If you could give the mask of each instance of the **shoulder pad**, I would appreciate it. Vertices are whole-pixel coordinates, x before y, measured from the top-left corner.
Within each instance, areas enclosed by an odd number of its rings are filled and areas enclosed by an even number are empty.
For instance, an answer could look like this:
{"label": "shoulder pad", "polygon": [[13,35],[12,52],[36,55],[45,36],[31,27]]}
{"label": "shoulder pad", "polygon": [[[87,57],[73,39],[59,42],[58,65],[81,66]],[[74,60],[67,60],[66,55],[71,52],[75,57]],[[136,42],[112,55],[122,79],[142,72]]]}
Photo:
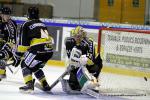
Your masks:
{"label": "shoulder pad", "polygon": [[65,44],[70,43],[75,43],[75,42],[74,38],[70,37],[67,37],[65,40]]}

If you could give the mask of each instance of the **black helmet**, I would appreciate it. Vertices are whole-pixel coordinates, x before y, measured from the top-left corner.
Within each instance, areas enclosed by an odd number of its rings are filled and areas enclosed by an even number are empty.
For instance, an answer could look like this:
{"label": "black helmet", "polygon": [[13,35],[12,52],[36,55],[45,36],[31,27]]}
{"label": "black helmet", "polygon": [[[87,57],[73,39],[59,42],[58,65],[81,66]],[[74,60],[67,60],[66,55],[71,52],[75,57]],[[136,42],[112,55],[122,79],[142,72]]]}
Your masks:
{"label": "black helmet", "polygon": [[28,18],[31,19],[39,19],[39,9],[36,7],[29,7],[28,10]]}
{"label": "black helmet", "polygon": [[8,7],[5,7],[1,8],[1,13],[3,14],[10,15],[11,13],[11,9]]}

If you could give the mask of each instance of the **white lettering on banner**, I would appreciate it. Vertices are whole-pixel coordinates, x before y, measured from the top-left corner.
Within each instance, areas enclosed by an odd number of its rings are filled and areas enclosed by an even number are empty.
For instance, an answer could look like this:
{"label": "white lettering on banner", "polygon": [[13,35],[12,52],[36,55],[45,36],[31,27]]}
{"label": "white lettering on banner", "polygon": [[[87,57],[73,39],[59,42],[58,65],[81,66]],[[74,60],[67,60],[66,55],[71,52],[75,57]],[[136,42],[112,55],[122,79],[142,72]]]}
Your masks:
{"label": "white lettering on banner", "polygon": [[150,34],[137,33],[129,32],[114,31],[108,30],[104,30],[103,29],[102,34],[106,35],[105,36],[104,52],[105,50],[104,54],[105,58],[107,53],[108,53],[120,55],[131,56],[135,57],[150,58]]}

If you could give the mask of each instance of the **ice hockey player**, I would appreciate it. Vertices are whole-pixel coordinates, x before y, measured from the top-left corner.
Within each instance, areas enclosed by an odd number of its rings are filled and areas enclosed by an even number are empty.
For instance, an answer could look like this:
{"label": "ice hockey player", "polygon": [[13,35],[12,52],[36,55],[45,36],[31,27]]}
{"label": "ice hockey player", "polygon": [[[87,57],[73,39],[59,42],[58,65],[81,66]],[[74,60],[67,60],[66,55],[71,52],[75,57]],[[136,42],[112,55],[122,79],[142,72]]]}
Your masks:
{"label": "ice hockey player", "polygon": [[69,80],[64,79],[63,78],[61,82],[62,84],[63,91],[69,93],[82,93],[86,91],[88,89],[93,89],[100,84],[98,82],[98,77],[101,71],[102,67],[102,60],[100,56],[100,53],[97,53],[96,50],[95,45],[92,39],[91,39],[86,36],[87,34],[85,30],[80,26],[77,26],[75,29],[71,30],[71,32],[72,36],[67,38],[65,42],[66,49],[67,55],[69,59],[69,67],[66,69],[70,70],[70,75]]}
{"label": "ice hockey player", "polygon": [[0,79],[2,79],[6,78],[6,66],[5,66],[8,59],[10,59],[12,56],[12,49],[13,47],[16,43],[17,26],[16,22],[12,20],[10,16],[11,14],[11,9],[8,7],[5,7],[1,8],[1,15],[0,30]]}
{"label": "ice hockey player", "polygon": [[16,64],[14,63],[15,66],[18,66],[19,62],[22,56],[23,58],[21,64],[22,72],[25,84],[25,86],[20,87],[19,90],[23,92],[32,92],[34,89],[34,81],[35,81],[32,76],[33,73],[40,83],[44,91],[49,91],[50,89],[50,87],[47,81],[43,71],[42,69],[45,65],[48,60],[52,57],[53,53],[53,47],[52,49],[53,40],[52,36],[48,33],[47,27],[45,25],[39,18],[39,9],[36,7],[29,7],[28,9],[27,18],[28,16],[28,21],[27,21],[21,25],[21,27],[19,35],[19,42],[16,53]]}

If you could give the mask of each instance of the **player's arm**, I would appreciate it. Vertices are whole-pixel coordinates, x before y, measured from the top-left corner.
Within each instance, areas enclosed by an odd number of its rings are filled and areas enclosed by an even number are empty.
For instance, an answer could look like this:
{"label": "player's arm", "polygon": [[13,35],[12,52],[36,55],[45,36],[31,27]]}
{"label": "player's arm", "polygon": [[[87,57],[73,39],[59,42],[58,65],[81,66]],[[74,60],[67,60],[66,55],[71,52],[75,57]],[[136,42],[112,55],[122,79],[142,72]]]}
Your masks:
{"label": "player's arm", "polygon": [[29,47],[29,43],[27,42],[30,41],[25,39],[25,37],[28,35],[26,34],[27,26],[24,24],[23,24],[20,29],[20,32],[17,38],[17,42],[16,46],[17,44],[16,50],[13,51],[13,64],[12,65],[16,67],[20,64],[21,58],[25,52],[26,52]]}
{"label": "player's arm", "polygon": [[30,43],[29,44],[29,39],[27,39],[27,32],[26,32],[28,29],[27,25],[26,24],[26,23],[22,25],[20,31],[20,32],[17,39],[18,39],[17,48],[17,52],[22,53],[26,52],[29,47]]}
{"label": "player's arm", "polygon": [[93,65],[94,65],[94,59],[96,52],[95,46],[92,39],[88,39],[86,40],[87,42],[87,55],[86,53],[87,61],[87,65],[90,65],[88,66]]}
{"label": "player's arm", "polygon": [[66,51],[68,58],[70,58],[71,52],[74,46],[75,46],[75,42],[73,38],[67,37],[65,41]]}

